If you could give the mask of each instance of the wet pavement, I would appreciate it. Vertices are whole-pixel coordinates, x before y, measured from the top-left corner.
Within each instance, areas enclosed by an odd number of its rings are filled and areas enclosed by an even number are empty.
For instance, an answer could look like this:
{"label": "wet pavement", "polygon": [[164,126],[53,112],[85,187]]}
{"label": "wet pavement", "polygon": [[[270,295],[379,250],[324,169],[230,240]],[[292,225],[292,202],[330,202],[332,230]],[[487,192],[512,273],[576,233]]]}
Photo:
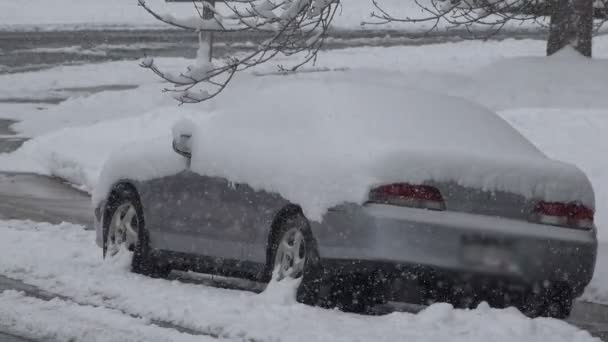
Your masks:
{"label": "wet pavement", "polygon": [[[88,31],[9,32],[0,32],[0,74],[38,70],[60,65],[68,65],[120,60],[129,60],[138,59],[144,56],[175,57],[194,58],[197,39],[193,33],[179,30],[113,30],[109,31],[94,30]],[[439,31],[430,33],[387,30],[357,30],[353,31],[332,31],[325,44],[325,49],[335,49],[360,46],[420,45],[437,43],[461,41],[471,37],[466,30]],[[267,34],[241,32],[228,34],[215,34],[214,55],[221,57],[231,53],[251,49],[255,45],[251,42],[258,42],[268,37]],[[493,40],[528,38],[545,39],[545,33],[537,30],[532,31],[521,29],[492,35]]]}
{"label": "wet pavement", "polygon": [[6,153],[11,152],[15,150],[20,147],[27,138],[23,138],[15,136],[16,132],[11,128],[12,123],[13,125],[17,121],[9,119],[4,119],[0,118],[0,153]]}
{"label": "wet pavement", "polygon": [[56,178],[24,173],[1,173],[0,178],[0,219],[13,219],[30,220],[55,223],[60,223],[64,221],[76,223],[88,226],[92,226],[92,212],[89,195],[76,189]]}

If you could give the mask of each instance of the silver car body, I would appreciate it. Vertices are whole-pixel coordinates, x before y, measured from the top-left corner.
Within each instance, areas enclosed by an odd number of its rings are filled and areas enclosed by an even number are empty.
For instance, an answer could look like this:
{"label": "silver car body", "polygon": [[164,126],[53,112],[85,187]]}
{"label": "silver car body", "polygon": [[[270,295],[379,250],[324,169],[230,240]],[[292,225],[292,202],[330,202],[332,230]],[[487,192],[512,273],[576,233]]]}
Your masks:
{"label": "silver car body", "polygon": [[[370,263],[387,264],[399,267],[423,267],[443,272],[462,273],[510,279],[517,283],[530,284],[557,282],[568,284],[575,296],[580,295],[593,276],[597,247],[596,228],[582,230],[532,223],[528,219],[534,203],[521,196],[504,192],[490,192],[463,187],[453,183],[429,183],[440,190],[446,205],[445,212],[372,203],[363,204],[347,203],[330,209],[320,222],[311,222],[311,227],[322,261],[329,263]],[[234,184],[222,178],[202,176],[187,169],[178,174],[144,181],[124,179],[118,183],[130,183],[136,190],[140,197],[152,248],[187,255],[234,261],[254,278],[263,279],[263,270],[267,264],[269,239],[274,222],[283,210],[296,207],[298,203],[291,203],[278,194],[255,190],[246,184]],[[96,221],[97,242],[101,247],[101,229],[106,201],[101,201]]]}

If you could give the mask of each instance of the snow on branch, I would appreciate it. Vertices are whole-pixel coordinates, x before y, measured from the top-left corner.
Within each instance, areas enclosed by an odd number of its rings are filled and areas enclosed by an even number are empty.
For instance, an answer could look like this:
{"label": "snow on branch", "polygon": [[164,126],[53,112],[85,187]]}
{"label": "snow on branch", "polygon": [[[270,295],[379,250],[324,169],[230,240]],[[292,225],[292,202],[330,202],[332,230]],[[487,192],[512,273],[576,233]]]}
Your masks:
{"label": "snow on branch", "polygon": [[415,23],[428,22],[432,23],[429,31],[437,29],[442,22],[448,25],[448,28],[464,27],[471,33],[475,32],[470,28],[475,25],[487,26],[491,31],[490,35],[496,33],[509,21],[520,21],[537,20],[545,15],[541,13],[544,8],[544,0],[413,0],[423,12],[422,16],[412,17],[407,16],[403,17],[394,16],[376,0],[372,0],[374,10],[371,15],[372,21],[361,23],[365,25],[379,25],[394,22],[406,22]]}
{"label": "snow on branch", "polygon": [[395,16],[387,9],[380,4],[379,0],[372,0],[374,10],[371,15],[372,21],[361,23],[365,25],[379,25],[394,22],[419,23],[423,22],[430,23],[429,32],[438,29],[442,23],[442,28],[451,29],[464,27],[473,38],[488,38],[497,33],[509,22],[520,22],[534,20],[539,26],[548,28],[547,54],[551,55],[567,46],[571,46],[584,56],[591,57],[592,53],[592,40],[593,32],[597,32],[604,23],[608,17],[608,0],[413,0],[422,11],[422,15],[414,17],[407,16],[403,17]]}
{"label": "snow on branch", "polygon": [[[214,4],[214,0],[192,0],[198,15],[193,19],[177,19],[170,15],[161,15],[147,6],[145,0],[138,0],[140,5],[158,20],[177,27],[197,32],[199,36],[199,46],[196,59],[184,72],[178,74],[162,70],[152,58],[145,58],[140,64],[174,86],[163,90],[171,93],[181,103],[195,103],[208,100],[218,95],[232,79],[235,73],[267,62],[280,54],[286,56],[297,55],[301,58],[292,65],[279,67],[281,72],[291,72],[312,61],[314,62],[324,42],[331,23],[339,5],[339,0],[236,0],[216,1],[223,4],[227,13],[222,14]],[[240,31],[260,31],[266,39],[260,43],[252,50],[237,56],[230,56],[220,60],[212,60],[212,32],[237,32]]]}

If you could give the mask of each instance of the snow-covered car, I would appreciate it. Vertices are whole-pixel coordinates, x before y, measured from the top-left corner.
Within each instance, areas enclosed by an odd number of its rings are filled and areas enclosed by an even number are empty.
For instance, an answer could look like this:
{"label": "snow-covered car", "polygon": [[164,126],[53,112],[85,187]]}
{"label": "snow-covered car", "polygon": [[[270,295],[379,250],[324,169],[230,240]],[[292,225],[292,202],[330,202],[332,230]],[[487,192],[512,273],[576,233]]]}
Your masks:
{"label": "snow-covered car", "polygon": [[306,303],[358,311],[388,301],[450,302],[458,306],[470,306],[485,300],[496,307],[517,306],[530,316],[567,317],[574,299],[581,294],[593,275],[597,249],[593,190],[587,177],[575,166],[550,159],[493,112],[462,99],[401,87],[363,72],[344,72],[322,78],[311,74],[273,84],[261,83],[228,107],[211,109],[174,124],[173,135],[133,144],[115,152],[105,166],[94,194],[97,242],[107,255],[115,253],[122,244],[133,250],[132,271],[153,276],[166,276],[172,268],[264,281],[301,278],[297,299]]}

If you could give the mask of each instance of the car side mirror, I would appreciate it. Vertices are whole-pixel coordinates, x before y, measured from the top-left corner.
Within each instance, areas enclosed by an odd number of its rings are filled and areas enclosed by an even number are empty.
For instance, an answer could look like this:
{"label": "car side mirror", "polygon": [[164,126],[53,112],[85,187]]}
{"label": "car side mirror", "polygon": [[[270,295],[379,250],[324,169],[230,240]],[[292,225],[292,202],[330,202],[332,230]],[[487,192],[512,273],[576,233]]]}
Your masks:
{"label": "car side mirror", "polygon": [[191,153],[191,146],[190,142],[191,136],[190,134],[182,134],[174,138],[172,145],[175,152],[187,158],[191,158],[192,154]]}

